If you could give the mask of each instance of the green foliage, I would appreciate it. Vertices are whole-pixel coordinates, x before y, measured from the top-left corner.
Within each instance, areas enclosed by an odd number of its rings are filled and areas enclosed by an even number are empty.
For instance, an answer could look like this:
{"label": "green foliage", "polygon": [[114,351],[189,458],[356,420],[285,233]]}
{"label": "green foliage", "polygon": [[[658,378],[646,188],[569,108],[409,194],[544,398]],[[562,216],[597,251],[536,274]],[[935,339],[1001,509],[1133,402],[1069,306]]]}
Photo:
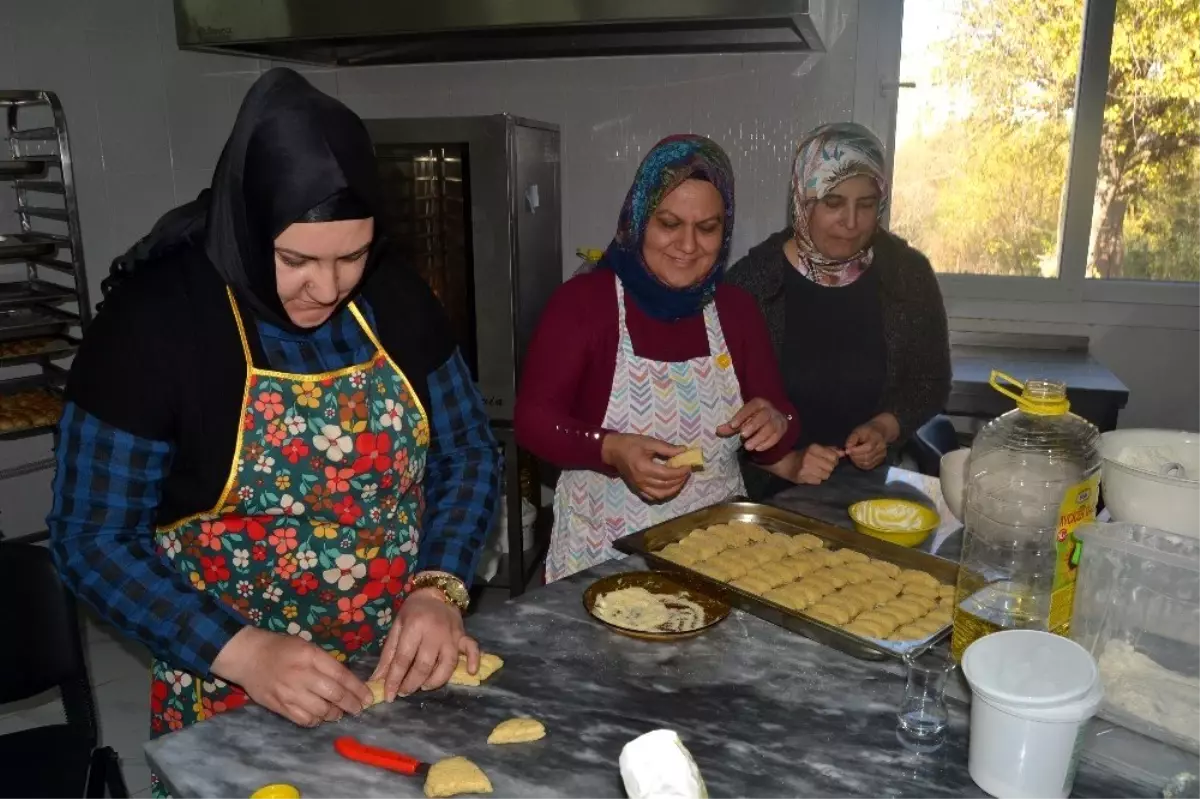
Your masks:
{"label": "green foliage", "polygon": [[[941,65],[934,78],[964,110],[941,127],[908,139],[897,154],[894,229],[926,251],[940,271],[1000,274],[1053,274],[1080,48],[1083,4],[1080,0],[962,0],[959,25],[940,46]],[[1096,199],[1090,273],[1100,276],[1169,280],[1197,280],[1200,262],[1200,0],[1119,0],[1114,30]]]}

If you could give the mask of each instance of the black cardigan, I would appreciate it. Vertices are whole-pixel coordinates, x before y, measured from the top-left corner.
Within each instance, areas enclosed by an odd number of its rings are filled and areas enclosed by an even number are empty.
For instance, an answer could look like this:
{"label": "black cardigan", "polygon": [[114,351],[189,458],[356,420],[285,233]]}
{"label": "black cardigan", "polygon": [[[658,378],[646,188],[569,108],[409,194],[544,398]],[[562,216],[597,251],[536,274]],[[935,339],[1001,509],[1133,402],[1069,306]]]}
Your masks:
{"label": "black cardigan", "polygon": [[[133,274],[114,292],[89,328],[72,367],[66,389],[66,398],[105,423],[140,437],[172,443],[174,452],[156,519],[161,524],[211,509],[219,500],[233,461],[246,377],[246,363],[224,283],[203,252],[194,247]],[[373,309],[378,339],[408,379],[424,406],[429,407],[427,376],[452,355],[456,343],[439,302],[419,276],[395,262],[384,262],[368,276],[361,293]],[[266,368],[248,306],[238,303],[257,368]]]}
{"label": "black cardigan", "polygon": [[[946,311],[934,271],[925,256],[895,235],[881,229],[873,240],[874,258],[871,269],[878,271],[887,362],[887,377],[877,413],[892,412],[900,422],[900,444],[912,436],[915,430],[943,409],[951,389],[951,368]],[[752,249],[729,270],[725,280],[750,292],[756,299],[764,315],[782,369],[786,371],[789,366],[781,361],[785,326],[784,277],[793,268],[782,249],[793,233],[787,229],[772,236]]]}

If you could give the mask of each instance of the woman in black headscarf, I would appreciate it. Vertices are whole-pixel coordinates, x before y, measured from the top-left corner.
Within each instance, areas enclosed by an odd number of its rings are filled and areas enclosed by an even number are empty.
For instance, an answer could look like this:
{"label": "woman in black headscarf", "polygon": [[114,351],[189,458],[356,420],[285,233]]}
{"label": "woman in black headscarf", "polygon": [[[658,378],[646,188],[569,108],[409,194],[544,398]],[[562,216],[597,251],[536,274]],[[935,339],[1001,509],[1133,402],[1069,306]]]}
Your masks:
{"label": "woman in black headscarf", "polygon": [[469,582],[496,503],[500,458],[481,403],[436,299],[418,276],[396,264],[375,224],[380,196],[372,147],[361,119],[288,69],[268,71],[249,92],[218,163],[210,192],[165,216],[110,277],[105,306],[88,331],[68,379],[50,524],[54,556],[67,583],[110,622],[153,652],[152,725],[156,736],[252,700],[304,726],[358,712],[377,698],[343,663],[383,651],[376,673],[388,698],[445,684],[463,654],[474,672],[479,651],[461,623]]}

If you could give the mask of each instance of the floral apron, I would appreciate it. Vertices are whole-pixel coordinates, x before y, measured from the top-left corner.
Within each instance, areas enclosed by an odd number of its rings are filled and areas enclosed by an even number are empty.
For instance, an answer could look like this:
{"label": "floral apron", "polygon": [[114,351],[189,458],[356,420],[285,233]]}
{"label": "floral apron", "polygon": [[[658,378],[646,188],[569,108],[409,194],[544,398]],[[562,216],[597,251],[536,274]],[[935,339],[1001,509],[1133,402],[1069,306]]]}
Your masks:
{"label": "floral apron", "polygon": [[741,437],[719,438],[715,429],[729,421],[743,405],[740,388],[714,303],[707,303],[703,313],[710,354],[682,362],[654,361],[636,356],[628,333],[623,286],[616,281],[620,339],[614,377],[603,425],[605,429],[654,437],[672,444],[703,449],[705,469],[695,472],[678,495],[667,502],[649,504],[633,493],[622,479],[589,470],[564,470],[557,484],[554,501],[554,526],[546,567],[546,582],[552,582],[620,555],[609,546],[614,540],[705,506],[724,501],[745,491],[738,459]]}
{"label": "floral apron", "polygon": [[[156,531],[157,548],[198,591],[205,591],[260,629],[295,635],[315,643],[342,662],[378,650],[411,583],[423,503],[421,485],[429,438],[428,416],[406,378],[389,357],[353,302],[348,308],[376,350],[370,361],[327,373],[306,375],[255,369],[242,318],[231,292],[230,299],[247,363],[247,380],[234,459],[221,503],[210,512],[190,517]],[[243,689],[214,678],[210,681],[155,659],[152,666],[151,723],[153,738],[247,703]]]}

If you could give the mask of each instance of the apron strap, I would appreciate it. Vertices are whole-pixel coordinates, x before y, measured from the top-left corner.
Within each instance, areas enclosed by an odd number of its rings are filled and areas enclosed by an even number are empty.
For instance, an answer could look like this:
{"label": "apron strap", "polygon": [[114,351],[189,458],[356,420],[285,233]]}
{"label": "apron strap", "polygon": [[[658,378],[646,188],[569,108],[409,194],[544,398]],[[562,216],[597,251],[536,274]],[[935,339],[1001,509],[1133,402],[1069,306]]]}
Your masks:
{"label": "apron strap", "polygon": [[634,353],[631,339],[627,326],[625,299],[625,294],[622,283],[619,277],[614,275],[617,297],[619,332],[619,351],[627,358],[634,358]]}
{"label": "apron strap", "polygon": [[386,350],[368,323],[355,302],[351,301],[348,305],[349,310],[364,333],[375,349],[376,353],[383,352],[386,354]]}
{"label": "apron strap", "polygon": [[728,352],[727,345],[717,310],[715,298],[706,304],[703,312],[710,356],[717,357]]}
{"label": "apron strap", "polygon": [[226,286],[226,291],[237,328],[240,341],[248,369],[254,369],[255,353],[261,359],[265,360],[264,354],[261,350],[261,345],[256,334],[252,343],[238,306],[232,287]]}

